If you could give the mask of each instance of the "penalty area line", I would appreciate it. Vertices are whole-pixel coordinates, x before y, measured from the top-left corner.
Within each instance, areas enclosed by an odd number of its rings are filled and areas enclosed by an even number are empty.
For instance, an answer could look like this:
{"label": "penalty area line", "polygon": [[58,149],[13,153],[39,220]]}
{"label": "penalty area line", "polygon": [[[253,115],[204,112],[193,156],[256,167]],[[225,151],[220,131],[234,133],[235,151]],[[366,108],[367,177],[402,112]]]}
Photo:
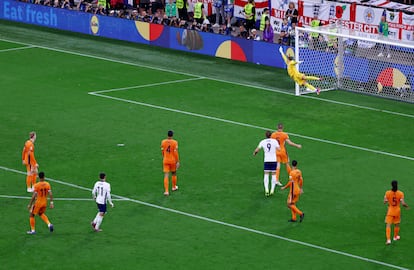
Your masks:
{"label": "penalty area line", "polygon": [[[56,201],[95,201],[91,198],[58,198],[54,197],[53,200]],[[0,195],[0,198],[11,199],[21,199],[30,200],[31,198],[31,196],[24,196],[6,195]],[[111,200],[114,201],[128,201],[127,199],[121,198],[115,198]]]}
{"label": "penalty area line", "polygon": [[0,53],[14,51],[20,50],[24,50],[32,48],[36,48],[36,47],[32,45],[28,45],[30,46],[18,47],[6,49],[2,49],[1,48]]}
{"label": "penalty area line", "polygon": [[121,91],[133,89],[143,88],[155,86],[166,85],[170,84],[179,83],[190,81],[201,80],[206,78],[203,77],[196,77],[198,78],[194,78],[175,80],[148,84],[131,86],[128,87],[116,88],[104,90],[95,91],[87,93],[90,94],[105,93],[117,91]]}
{"label": "penalty area line", "polygon": [[[125,61],[118,60],[100,56],[79,52],[44,46],[40,45],[30,44],[30,43],[13,40],[2,38],[0,38],[0,41],[6,41],[4,42],[14,43],[51,51],[94,59],[132,66],[149,69],[176,74],[180,74],[188,76],[197,77],[201,77],[198,75],[185,72],[176,71],[169,69],[146,65]],[[302,95],[299,97],[306,98],[316,100],[323,102],[331,103],[339,105],[348,106],[372,111],[376,111],[382,113],[405,117],[414,118],[414,114],[409,114],[381,109],[372,107],[337,101],[328,99],[315,97],[306,95]],[[222,79],[215,78],[206,76],[205,78],[211,80],[246,87],[248,87],[260,90],[273,92],[286,95],[294,96],[294,93],[287,92],[281,89],[267,87],[251,84],[241,83],[234,81],[229,81]]]}
{"label": "penalty area line", "polygon": [[[221,221],[202,216],[181,211],[142,201],[125,197],[123,196],[113,194],[113,198],[114,197],[142,205],[173,213],[216,224],[256,234],[273,238],[304,246],[308,247],[351,258],[366,262],[401,270],[410,270],[407,268],[401,267],[380,261],[336,250],[293,239],[270,233],[242,226]],[[51,178],[45,178],[49,181],[76,188],[84,190],[92,190],[85,187]],[[0,169],[7,171],[24,175],[27,173],[20,171],[2,166],[0,166]]]}
{"label": "penalty area line", "polygon": [[[273,130],[270,128],[268,128],[249,124],[231,120],[195,113],[171,108],[152,104],[137,101],[121,98],[100,94],[97,92],[89,92],[89,94],[100,97],[132,104],[163,110],[178,113],[211,120],[252,128],[264,130]],[[305,139],[311,140],[343,147],[350,148],[373,153],[394,157],[414,161],[414,157],[408,156],[367,148],[328,140],[313,137],[290,132],[289,133],[290,135]]]}

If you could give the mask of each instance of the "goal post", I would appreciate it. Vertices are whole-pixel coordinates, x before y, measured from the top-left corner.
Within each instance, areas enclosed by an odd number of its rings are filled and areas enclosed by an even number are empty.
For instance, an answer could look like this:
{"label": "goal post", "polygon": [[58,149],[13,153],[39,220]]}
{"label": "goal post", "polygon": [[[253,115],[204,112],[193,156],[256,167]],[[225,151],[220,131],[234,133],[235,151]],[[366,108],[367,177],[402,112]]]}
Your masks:
{"label": "goal post", "polygon": [[[307,81],[321,91],[338,90],[343,90],[378,96],[393,99],[414,103],[414,42],[397,41],[390,38],[382,38],[377,34],[369,34],[355,31],[342,27],[339,21],[328,25],[315,28],[295,27],[295,59],[300,62],[297,69],[306,75],[320,77],[322,81]],[[296,84],[296,95],[312,93],[303,86]]]}

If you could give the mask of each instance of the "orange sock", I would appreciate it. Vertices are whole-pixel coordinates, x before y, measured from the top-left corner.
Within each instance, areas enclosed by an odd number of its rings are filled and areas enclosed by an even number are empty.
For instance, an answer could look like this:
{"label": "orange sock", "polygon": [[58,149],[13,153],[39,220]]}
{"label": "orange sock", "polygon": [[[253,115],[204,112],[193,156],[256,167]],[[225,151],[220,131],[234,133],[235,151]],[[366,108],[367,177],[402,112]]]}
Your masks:
{"label": "orange sock", "polygon": [[35,229],[35,218],[33,217],[31,217],[29,218],[30,222],[30,226],[32,231],[36,230]]}
{"label": "orange sock", "polygon": [[168,192],[169,190],[169,178],[168,177],[164,177],[164,186],[165,192]]}
{"label": "orange sock", "polygon": [[292,211],[293,211],[297,214],[302,215],[303,213],[303,212],[299,210],[296,206],[297,205],[292,205],[291,207]]}
{"label": "orange sock", "polygon": [[48,218],[45,214],[41,214],[43,215],[40,215],[40,217],[48,226],[50,223],[50,222]]}
{"label": "orange sock", "polygon": [[32,176],[31,175],[27,175],[26,178],[26,182],[27,188],[31,188],[31,178]]}
{"label": "orange sock", "polygon": [[390,240],[391,238],[391,228],[390,227],[386,227],[386,236],[387,240]]}
{"label": "orange sock", "polygon": [[32,187],[36,184],[37,174],[35,173],[32,175],[31,182]]}
{"label": "orange sock", "polygon": [[397,237],[399,234],[399,230],[400,230],[399,226],[395,226],[394,229],[394,237]]}
{"label": "orange sock", "polygon": [[296,220],[296,213],[294,209],[292,207],[291,210],[292,220]]}
{"label": "orange sock", "polygon": [[175,187],[177,184],[177,177],[178,176],[174,175],[172,177],[172,187]]}

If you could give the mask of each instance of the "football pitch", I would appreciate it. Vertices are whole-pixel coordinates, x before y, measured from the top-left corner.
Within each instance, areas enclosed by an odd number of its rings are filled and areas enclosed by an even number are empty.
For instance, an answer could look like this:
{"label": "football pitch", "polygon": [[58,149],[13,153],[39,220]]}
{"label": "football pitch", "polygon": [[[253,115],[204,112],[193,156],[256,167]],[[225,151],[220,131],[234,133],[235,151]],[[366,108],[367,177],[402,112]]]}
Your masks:
{"label": "football pitch", "polygon": [[[2,219],[0,246],[1,269],[236,269],[414,269],[414,223],[414,210],[402,209],[401,240],[386,247],[383,197],[392,180],[396,178],[409,206],[414,206],[413,165],[414,106],[410,104],[339,91],[324,92],[320,95],[294,96],[294,87],[284,70],[177,52],[140,45],[62,32],[0,21],[0,180],[0,196]],[[278,191],[271,197],[264,197],[262,153],[255,157],[251,154],[267,130],[275,130],[277,122],[283,122],[291,140],[302,145],[302,149],[288,148],[290,159],[297,159],[304,178],[304,192],[297,206],[307,214],[302,223],[289,223],[290,213],[286,206],[287,191]],[[37,131],[36,158],[51,185],[55,199],[55,208],[46,212],[56,230],[51,234],[40,218],[36,217],[36,235],[26,235],[29,225],[27,206],[29,199],[25,184],[25,168],[21,163],[21,150],[31,130]],[[170,129],[174,130],[179,146],[181,166],[177,173],[179,190],[163,197],[163,179],[160,143]],[[109,209],[101,227],[104,232],[94,233],[89,225],[97,210],[90,193],[100,171],[105,171],[112,190],[115,207]],[[288,174],[282,166],[280,181],[286,183]]]}

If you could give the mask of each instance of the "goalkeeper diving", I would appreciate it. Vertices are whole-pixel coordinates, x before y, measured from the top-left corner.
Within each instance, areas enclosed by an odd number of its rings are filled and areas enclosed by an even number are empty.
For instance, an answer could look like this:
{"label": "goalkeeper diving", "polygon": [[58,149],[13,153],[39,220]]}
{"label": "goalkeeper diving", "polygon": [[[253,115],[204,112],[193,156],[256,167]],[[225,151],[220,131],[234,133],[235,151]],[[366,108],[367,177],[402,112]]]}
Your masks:
{"label": "goalkeeper diving", "polygon": [[301,86],[305,86],[309,91],[316,92],[318,96],[320,92],[320,89],[315,87],[307,82],[307,80],[321,80],[323,79],[318,77],[312,76],[308,76],[298,71],[295,65],[302,62],[296,62],[293,57],[289,57],[284,54],[282,47],[281,48],[280,46],[279,51],[287,66],[287,71],[289,76],[297,83]]}

